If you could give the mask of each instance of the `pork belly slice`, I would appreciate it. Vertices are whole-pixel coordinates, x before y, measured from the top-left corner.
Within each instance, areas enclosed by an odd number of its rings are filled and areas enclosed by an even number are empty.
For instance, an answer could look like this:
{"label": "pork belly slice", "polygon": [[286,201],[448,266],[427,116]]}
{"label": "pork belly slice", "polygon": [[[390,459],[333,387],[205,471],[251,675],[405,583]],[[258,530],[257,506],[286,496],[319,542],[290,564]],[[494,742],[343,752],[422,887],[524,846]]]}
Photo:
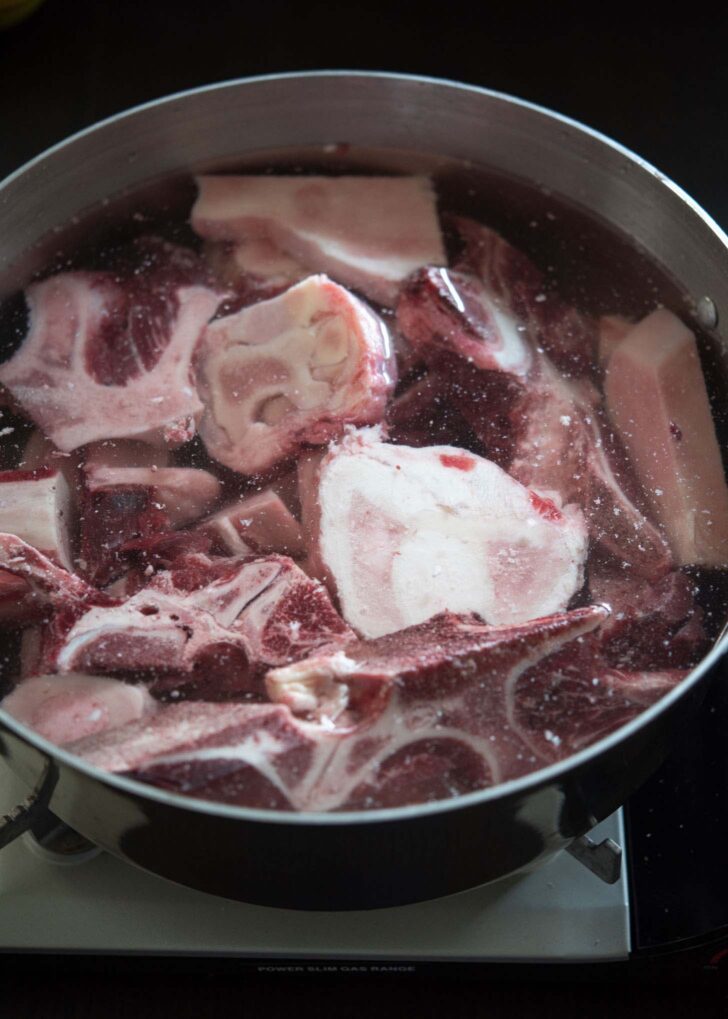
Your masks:
{"label": "pork belly slice", "polygon": [[263,553],[278,552],[295,557],[303,556],[306,551],[301,526],[280,497],[271,487],[245,498],[219,511],[200,523],[198,529],[209,536],[219,552],[233,555],[258,552]]}
{"label": "pork belly slice", "polygon": [[607,665],[620,669],[657,669],[688,668],[695,666],[710,647],[703,624],[703,611],[696,603],[697,588],[692,579],[675,569],[657,581],[648,581],[622,570],[606,570],[597,567],[589,572],[589,593],[592,600],[609,606],[612,614],[600,631],[600,657]]}
{"label": "pork belly slice", "polygon": [[580,511],[571,505],[563,508],[520,485],[493,463],[461,449],[449,446],[415,448],[379,442],[378,429],[354,431],[325,455],[318,469],[318,486],[313,504],[304,492],[304,526],[314,554],[338,595],[345,619],[363,636],[376,637],[425,620],[440,611],[477,612],[491,623],[517,623],[563,609],[581,585],[586,551],[586,529]]}
{"label": "pork belly slice", "polygon": [[394,304],[400,283],[414,270],[425,264],[446,265],[432,182],[427,177],[348,177],[289,176],[198,176],[199,195],[191,214],[191,224],[199,235],[210,240],[245,241],[264,238],[315,272],[324,272],[344,285],[354,287],[382,305]]}
{"label": "pork belly slice", "polygon": [[160,708],[144,686],[126,684],[114,679],[78,674],[37,676],[23,681],[0,702],[0,707],[16,719],[54,743],[63,744],[90,736],[152,715]]}
{"label": "pork belly slice", "polygon": [[205,331],[197,357],[199,391],[206,408],[199,429],[210,456],[245,475],[261,472],[299,451],[305,443],[321,444],[340,434],[347,423],[363,424],[381,421],[395,381],[394,362],[385,325],[366,305],[324,276],[312,276],[271,300],[260,303],[214,322]]}
{"label": "pork belly slice", "polygon": [[343,643],[354,635],[335,611],[323,586],[307,577],[290,559],[280,556],[214,559],[200,553],[177,558],[170,570],[155,573],[147,585],[119,606],[89,610],[70,630],[54,664],[60,672],[83,670],[104,673],[146,672],[172,675],[172,682],[162,682],[157,691],[216,699],[240,693],[260,693],[263,673],[269,668],[296,660],[329,643]]}
{"label": "pork belly slice", "polygon": [[597,363],[598,327],[592,318],[566,303],[554,292],[545,276],[528,257],[491,229],[467,217],[450,217],[450,221],[462,239],[464,248],[455,268],[477,274],[489,293],[525,325],[534,344],[543,349],[560,370],[575,375],[589,375],[594,373]]}
{"label": "pork belly slice", "polygon": [[72,567],[71,539],[74,523],[72,517],[71,496],[68,484],[60,470],[50,467],[32,470],[0,471],[0,532],[15,534],[42,553],[67,569]]}
{"label": "pork belly slice", "polygon": [[0,380],[57,448],[66,452],[95,440],[120,437],[138,438],[156,445],[178,446],[194,434],[194,422],[203,409],[191,380],[190,361],[202,331],[220,303],[221,296],[204,285],[174,285],[174,277],[164,277],[164,266],[125,278],[105,272],[72,272],[58,274],[29,287],[25,295],[30,309],[30,329],[21,347],[0,369]]}
{"label": "pork belly slice", "polygon": [[507,310],[490,297],[482,283],[474,276],[440,268],[426,267],[414,274],[406,283],[397,305],[397,322],[401,331],[420,356],[427,360],[442,349],[456,353],[479,369],[503,371],[518,376],[526,375],[532,361],[532,352],[525,334],[525,327]]}
{"label": "pork belly slice", "polygon": [[616,348],[608,363],[605,380],[605,395],[609,415],[624,442],[655,517],[662,525],[677,563],[714,567],[728,566],[728,489],[694,334],[673,313],[659,308],[636,325]]}

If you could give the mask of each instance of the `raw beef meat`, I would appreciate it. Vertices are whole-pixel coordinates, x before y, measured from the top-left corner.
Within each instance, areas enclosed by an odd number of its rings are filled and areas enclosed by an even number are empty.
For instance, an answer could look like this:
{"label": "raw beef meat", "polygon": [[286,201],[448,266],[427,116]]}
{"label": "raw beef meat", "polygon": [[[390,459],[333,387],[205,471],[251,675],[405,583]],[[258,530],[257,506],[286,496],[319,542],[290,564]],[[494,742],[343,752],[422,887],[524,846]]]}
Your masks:
{"label": "raw beef meat", "polygon": [[46,556],[68,569],[72,566],[71,538],[73,525],[70,492],[66,480],[58,469],[41,467],[34,470],[0,471],[0,532],[15,534]]}
{"label": "raw beef meat", "polygon": [[428,361],[441,350],[457,353],[477,368],[507,372],[516,376],[526,376],[533,359],[531,348],[524,334],[525,330],[510,313],[497,305],[478,278],[440,268],[427,267],[414,274],[408,281],[397,304],[397,320],[399,328],[417,353]]}
{"label": "raw beef meat", "polygon": [[296,557],[302,556],[306,550],[300,524],[291,513],[279,495],[270,487],[217,512],[199,525],[199,530],[209,535],[218,552],[233,555],[258,552],[263,553],[277,552]]}
{"label": "raw beef meat", "polygon": [[422,621],[445,609],[458,612],[475,611],[491,623],[517,623],[564,608],[582,584],[587,532],[580,511],[572,506],[560,507],[517,483],[493,463],[456,447],[443,446],[418,449],[381,443],[376,429],[353,432],[321,460],[316,498],[304,502],[304,523],[312,544],[312,551],[336,589],[345,619],[363,636],[376,637]]}
{"label": "raw beef meat", "polygon": [[216,320],[205,331],[197,359],[199,391],[206,408],[199,429],[210,456],[245,475],[263,471],[299,451],[304,443],[322,444],[341,433],[346,423],[362,424],[378,422],[384,416],[387,399],[394,387],[394,364],[385,325],[366,305],[324,276],[311,276],[276,298],[245,308],[240,313]]}
{"label": "raw beef meat", "polygon": [[[221,493],[221,483],[210,473],[201,469],[160,466],[152,461],[156,455],[163,465],[167,459],[139,443],[121,443],[92,446],[84,464],[81,494],[81,561],[85,575],[96,584],[106,584],[122,569],[128,544],[194,521],[213,507]],[[146,452],[137,459],[136,450],[140,445]],[[140,466],[130,466],[136,461]]]}
{"label": "raw beef meat", "polygon": [[236,242],[207,242],[204,246],[204,255],[216,278],[227,288],[231,288],[245,299],[246,303],[252,303],[257,300],[268,299],[280,293],[309,274],[309,270],[284,252],[272,241],[264,237],[252,237]]}
{"label": "raw beef meat", "polygon": [[716,567],[728,566],[728,489],[694,334],[672,313],[660,308],[638,323],[617,346],[608,362],[605,380],[606,403],[611,418],[627,448],[652,510],[666,532],[676,563]]}
{"label": "raw beef meat", "polygon": [[702,611],[695,603],[696,587],[689,577],[675,570],[653,583],[622,571],[593,570],[589,578],[589,594],[593,601],[608,604],[612,614],[600,631],[600,656],[607,664],[622,669],[687,668],[696,664],[708,649],[707,637],[702,624]]}
{"label": "raw beef meat", "polygon": [[326,273],[384,305],[395,303],[399,284],[414,270],[425,264],[446,264],[432,184],[427,177],[198,176],[199,196],[191,214],[192,226],[201,236],[211,240],[244,241],[263,238],[308,267],[310,271]]}
{"label": "raw beef meat", "polygon": [[71,609],[82,610],[89,605],[109,605],[114,601],[74,574],[56,565],[47,557],[15,535],[0,533],[0,571],[25,580],[41,603],[51,605],[58,609]]}
{"label": "raw beef meat", "polygon": [[331,744],[338,738],[294,719],[285,707],[267,704],[220,704],[197,702],[167,706],[151,719],[138,721],[105,734],[84,739],[70,745],[68,749],[100,768],[118,772],[187,795],[258,808],[285,809],[304,802],[307,792],[331,753]]}
{"label": "raw beef meat", "polygon": [[104,245],[85,266],[36,281],[22,294],[0,309],[2,335],[26,339],[0,370],[5,436],[0,483],[0,582],[0,624],[22,630],[3,710],[95,765],[177,793],[252,808],[327,811],[398,807],[469,793],[561,761],[619,728],[669,692],[704,654],[723,609],[705,598],[721,578],[693,567],[728,568],[728,492],[694,336],[669,311],[658,310],[637,325],[616,313],[595,318],[569,305],[530,260],[495,232],[461,216],[448,219],[448,266],[431,182],[426,177],[264,176],[201,176],[191,222],[203,239],[200,254],[153,236]]}
{"label": "raw beef meat", "polygon": [[570,674],[568,666],[585,637],[607,616],[606,609],[595,606],[513,627],[488,627],[474,616],[441,615],[424,624],[374,640],[351,644],[341,651],[271,672],[266,682],[273,698],[343,734],[311,795],[318,809],[390,807],[460,794],[517,777],[564,757],[618,727],[672,688],[685,673],[628,674],[602,669],[595,685],[593,669]]}
{"label": "raw beef meat", "polygon": [[455,445],[477,452],[483,447],[465,419],[457,410],[452,400],[449,381],[436,371],[428,371],[390,402],[387,410],[386,427],[390,441],[406,445],[420,447],[433,445]]}
{"label": "raw beef meat", "polygon": [[[558,373],[547,356],[533,348],[529,358],[516,359],[512,352],[526,345],[526,332],[519,332],[518,318],[510,317],[511,343],[483,338],[488,333],[483,327],[479,333],[466,324],[476,319],[473,301],[459,291],[469,286],[468,277],[436,271],[421,272],[404,291],[398,307],[398,326],[418,348],[431,368],[428,376],[442,400],[466,419],[489,457],[527,486],[562,503],[579,505],[588,520],[591,537],[606,553],[632,565],[644,576],[660,576],[670,568],[670,553],[664,539],[636,504],[630,492],[635,489],[624,456],[619,470],[619,449],[605,426],[598,390],[586,379],[569,379]],[[527,303],[519,291],[500,287],[497,300],[507,299],[515,303],[501,312],[513,315]],[[400,399],[407,402],[407,391]]]}
{"label": "raw beef meat", "polygon": [[493,230],[465,217],[450,217],[463,242],[464,250],[456,267],[477,274],[494,299],[525,325],[534,344],[543,349],[559,369],[570,375],[593,374],[597,361],[598,328],[594,320],[570,306],[554,294],[544,275],[526,256]]}
{"label": "raw beef meat", "polygon": [[268,668],[301,658],[326,644],[342,642],[354,636],[335,611],[323,586],[307,577],[291,560],[281,556],[212,559],[199,553],[176,558],[170,570],[156,572],[147,585],[119,606],[91,609],[72,627],[56,657],[55,666],[58,670],[125,674],[131,672],[171,674],[172,680],[157,687],[161,691],[186,688],[186,695],[203,693],[210,700],[238,693],[259,692],[262,675]]}
{"label": "raw beef meat", "polygon": [[26,295],[30,311],[30,329],[20,349],[0,369],[0,380],[59,449],[65,452],[99,439],[122,437],[138,438],[156,445],[179,445],[194,434],[194,423],[202,409],[190,377],[190,359],[203,329],[219,305],[222,296],[207,287],[186,282],[190,271],[175,264],[172,248],[167,264],[158,256],[158,262],[126,277],[108,272],[64,272],[29,286]]}
{"label": "raw beef meat", "polygon": [[21,578],[0,570],[0,626],[4,627],[11,625],[26,625],[39,619],[43,614],[43,607],[26,581]]}
{"label": "raw beef meat", "polygon": [[[69,748],[97,766],[118,771],[179,792],[247,805],[305,809],[329,809],[406,803],[479,788],[513,772],[525,773],[539,761],[517,733],[509,733],[506,701],[521,675],[556,649],[594,628],[607,615],[603,609],[591,608],[516,628],[487,628],[474,617],[441,616],[426,627],[416,627],[395,637],[351,646],[358,659],[348,659],[346,652],[313,661],[313,671],[320,671],[321,663],[337,662],[335,674],[349,689],[348,718],[323,724],[296,720],[285,705],[240,705],[186,704],[163,709],[154,717],[74,744]],[[376,686],[380,696],[362,700],[361,687]],[[423,751],[431,750],[430,767],[422,771]],[[474,697],[484,702],[474,717],[470,700]],[[402,756],[406,746],[412,751],[403,769]],[[451,784],[449,792],[443,791],[444,778]],[[302,663],[292,668],[300,673],[306,666]]]}
{"label": "raw beef meat", "polygon": [[77,674],[69,674],[64,676],[39,676],[25,680],[0,702],[0,706],[13,717],[52,742],[63,744],[105,731],[154,714],[159,707],[144,686],[126,684],[113,679]]}

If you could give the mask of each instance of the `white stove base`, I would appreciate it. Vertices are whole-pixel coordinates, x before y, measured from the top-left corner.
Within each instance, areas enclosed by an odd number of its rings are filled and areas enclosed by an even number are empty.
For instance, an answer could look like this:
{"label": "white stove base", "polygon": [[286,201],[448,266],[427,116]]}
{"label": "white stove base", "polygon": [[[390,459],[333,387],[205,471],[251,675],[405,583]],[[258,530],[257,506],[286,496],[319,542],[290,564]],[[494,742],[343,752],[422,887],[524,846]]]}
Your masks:
{"label": "white stove base", "polygon": [[[146,873],[105,853],[70,867],[43,860],[23,837],[0,852],[0,951],[13,952],[156,954],[282,959],[415,961],[419,960],[517,962],[613,961],[626,959],[629,951],[629,920],[625,873],[616,885],[605,885],[565,852],[536,870],[468,892],[425,903],[383,910],[337,913],[300,912],[242,904],[199,893]],[[0,814],[24,798],[26,792],[0,763]],[[591,833],[596,840],[611,837],[623,845],[622,815],[618,812]]]}

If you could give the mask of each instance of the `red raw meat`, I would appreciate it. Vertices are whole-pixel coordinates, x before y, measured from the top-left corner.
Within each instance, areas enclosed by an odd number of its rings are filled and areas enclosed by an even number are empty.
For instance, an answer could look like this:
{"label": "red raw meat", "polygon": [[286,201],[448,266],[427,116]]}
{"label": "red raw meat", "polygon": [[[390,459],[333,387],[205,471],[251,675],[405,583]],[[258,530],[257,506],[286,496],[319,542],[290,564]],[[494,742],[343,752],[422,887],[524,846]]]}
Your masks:
{"label": "red raw meat", "polygon": [[390,402],[387,409],[386,425],[390,441],[405,445],[419,447],[434,445],[452,445],[479,451],[481,446],[474,432],[457,409],[451,395],[451,384],[438,373],[428,371]]}
{"label": "red raw meat", "polygon": [[127,684],[113,679],[75,674],[38,676],[23,681],[0,702],[0,707],[17,720],[28,726],[45,738],[58,744],[63,744],[105,731],[154,714],[160,708],[144,686]]}
{"label": "red raw meat", "polygon": [[219,511],[201,523],[197,529],[210,537],[217,551],[223,554],[264,553],[278,552],[300,558],[306,551],[301,527],[278,494],[270,487]]}
{"label": "red raw meat", "polygon": [[105,734],[84,739],[70,745],[68,749],[100,768],[125,773],[132,777],[187,795],[259,808],[289,809],[300,785],[305,790],[330,755],[333,738],[294,719],[286,708],[274,705],[194,702],[167,706],[151,719],[135,722]]}
{"label": "red raw meat", "polygon": [[329,643],[341,643],[353,636],[332,606],[324,587],[304,574],[289,558],[279,556],[214,559],[200,553],[176,557],[170,570],[156,572],[145,586],[122,604],[108,609],[92,609],[71,628],[55,660],[57,670],[123,674],[133,672],[168,674],[173,678],[159,686],[159,691],[181,690],[186,696],[203,694],[209,699],[259,692],[262,674],[270,667],[296,660]]}
{"label": "red raw meat", "polygon": [[598,328],[594,320],[566,303],[554,293],[544,275],[526,256],[494,231],[466,217],[450,217],[464,244],[464,249],[456,268],[475,273],[482,281],[489,293],[525,325],[534,344],[543,349],[560,370],[570,375],[593,374],[597,364]]}
{"label": "red raw meat", "polygon": [[108,272],[63,272],[29,287],[26,295],[30,311],[30,329],[20,349],[0,369],[0,380],[59,449],[66,452],[98,439],[129,437],[160,445],[178,446],[194,434],[195,421],[202,409],[189,373],[192,354],[203,329],[216,310],[222,295],[189,279],[200,272],[193,254],[160,241],[138,246],[142,264],[124,274]]}
{"label": "red raw meat", "polygon": [[[529,370],[522,374],[499,362],[499,345],[485,347],[479,363],[462,339],[465,298],[459,296],[458,287],[463,277],[450,273],[447,290],[449,300],[434,301],[430,284],[405,290],[398,311],[399,324],[409,339],[419,346],[442,395],[468,422],[489,458],[505,468],[521,483],[561,502],[579,504],[588,521],[592,538],[609,555],[631,565],[645,577],[660,577],[670,568],[671,558],[667,544],[657,528],[652,525],[635,501],[636,485],[623,452],[607,427],[598,392],[588,379],[569,379],[560,374],[546,355],[533,348]],[[526,306],[527,284],[523,290],[499,288],[496,299],[515,302],[504,309],[515,316]]]}
{"label": "red raw meat", "polygon": [[695,605],[696,585],[685,575],[675,570],[656,581],[648,581],[624,571],[592,570],[589,577],[589,592],[592,600],[609,605],[612,615],[600,630],[600,654],[606,664],[621,669],[655,669],[688,668],[694,666],[707,651],[709,644],[702,622],[703,611]]}
{"label": "red raw meat", "polygon": [[[138,443],[119,443],[92,446],[84,464],[81,497],[81,561],[85,575],[96,584],[106,584],[122,569],[129,544],[186,524],[202,516],[213,507],[221,492],[221,483],[205,470],[165,466],[166,456],[157,457],[161,464],[154,462],[155,451]],[[137,455],[140,446],[144,454]]]}
{"label": "red raw meat", "polygon": [[456,795],[518,777],[560,759],[616,729],[672,688],[686,674],[677,672],[627,674],[601,668],[597,685],[594,671],[568,668],[586,635],[604,620],[607,610],[594,606],[515,627],[488,627],[474,616],[442,615],[426,623],[375,640],[351,644],[341,651],[271,672],[266,681],[271,696],[343,735],[306,804],[321,809],[361,809],[396,806]]}
{"label": "red raw meat", "polygon": [[322,444],[341,434],[346,423],[363,424],[381,421],[395,382],[395,367],[387,331],[382,321],[362,302],[322,275],[308,278],[276,298],[249,307],[236,314],[216,320],[206,329],[197,357],[199,390],[206,408],[199,429],[210,456],[245,475],[267,470],[282,460],[299,452],[305,443]]}
{"label": "red raw meat", "polygon": [[[611,670],[574,675],[567,662],[583,654],[581,641],[605,619],[606,609],[594,606],[516,627],[487,627],[475,616],[442,615],[422,625],[373,641],[349,643],[346,648],[268,674],[269,690],[286,703],[274,705],[189,703],[163,708],[157,715],[72,744],[68,748],[100,768],[119,772],[177,793],[253,807],[307,810],[363,809],[398,806],[461,794],[522,775],[560,759],[628,721],[678,682],[684,673],[627,674]],[[289,705],[316,721],[295,718]]]}
{"label": "red raw meat", "polygon": [[397,323],[403,335],[422,358],[429,360],[441,350],[455,352],[477,368],[507,372],[516,376],[526,376],[533,359],[532,351],[525,334],[525,329],[510,312],[490,298],[483,284],[474,276],[429,266],[418,271],[407,281],[397,305]]}
{"label": "red raw meat", "polygon": [[113,605],[113,600],[74,574],[54,564],[49,558],[15,535],[0,533],[0,571],[26,580],[35,594],[43,604],[49,604],[59,609],[69,608],[82,609],[90,605]]}

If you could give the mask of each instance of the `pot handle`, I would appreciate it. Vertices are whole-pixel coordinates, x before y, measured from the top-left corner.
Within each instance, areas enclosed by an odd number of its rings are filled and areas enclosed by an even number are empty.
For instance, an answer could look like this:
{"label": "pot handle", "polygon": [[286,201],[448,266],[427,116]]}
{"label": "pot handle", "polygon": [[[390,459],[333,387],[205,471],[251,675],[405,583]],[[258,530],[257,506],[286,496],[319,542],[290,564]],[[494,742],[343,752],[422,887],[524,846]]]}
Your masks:
{"label": "pot handle", "polygon": [[619,880],[621,871],[622,849],[613,839],[608,838],[599,843],[594,842],[589,836],[585,835],[576,839],[567,847],[567,851],[577,860],[605,883],[614,884]]}
{"label": "pot handle", "polygon": [[52,761],[48,760],[36,789],[21,803],[16,806],[7,815],[0,815],[0,850],[7,846],[31,827],[48,808],[49,801],[58,779],[57,769]]}

